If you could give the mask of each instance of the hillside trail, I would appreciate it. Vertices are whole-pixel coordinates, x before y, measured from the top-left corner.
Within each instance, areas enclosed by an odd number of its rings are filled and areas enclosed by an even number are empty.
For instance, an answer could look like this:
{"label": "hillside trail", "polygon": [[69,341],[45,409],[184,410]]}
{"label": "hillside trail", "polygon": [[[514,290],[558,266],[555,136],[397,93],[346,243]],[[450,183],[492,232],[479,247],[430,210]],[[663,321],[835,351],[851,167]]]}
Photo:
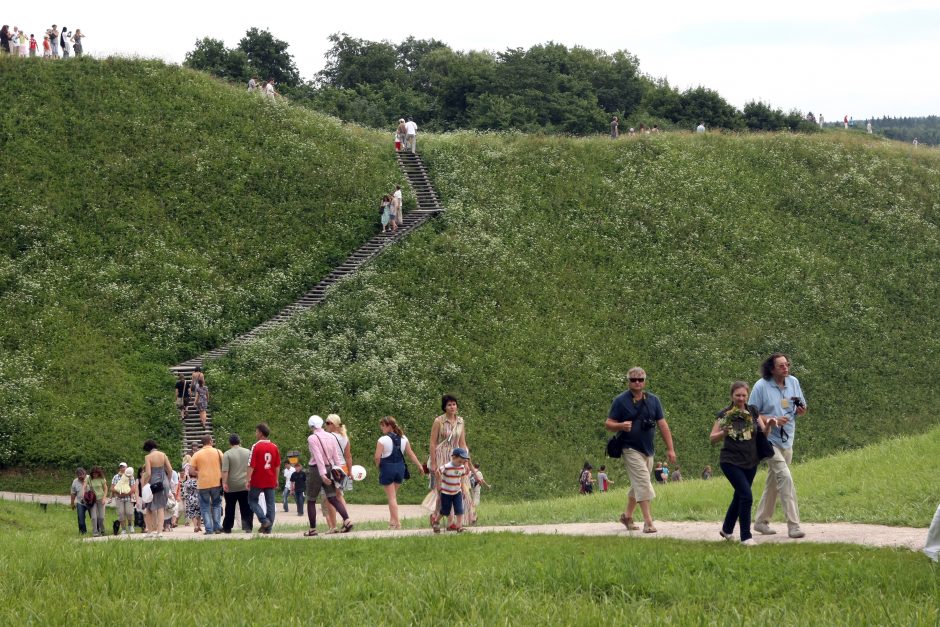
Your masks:
{"label": "hillside trail", "polygon": [[[646,540],[669,538],[692,541],[727,542],[717,534],[721,523],[717,521],[663,521],[657,520],[655,524],[658,530],[656,534],[645,534],[640,531],[628,531],[618,522],[483,526],[467,528],[466,533],[507,533],[593,537],[599,536],[640,538]],[[918,551],[925,547],[927,528],[897,527],[882,525],[846,523],[804,523],[800,526],[806,533],[806,537],[796,540],[788,538],[785,524],[779,523],[774,526],[778,533],[774,535],[753,535],[758,544],[807,543],[843,543],[876,547],[894,547]],[[382,539],[428,535],[435,535],[429,528],[395,530],[355,530],[349,534],[321,535],[316,539]],[[279,505],[275,530],[279,524],[287,527],[282,531],[274,531],[269,538],[315,540],[302,535],[306,527],[306,516],[299,517],[294,510],[285,514]],[[352,520],[356,522],[385,522],[388,517],[388,507],[384,505],[350,504],[349,511]],[[192,533],[188,528],[180,527],[173,532],[164,534],[161,540],[244,540],[254,538],[256,534],[226,534],[211,536]],[[8,492],[0,492],[0,500],[69,505],[69,496]],[[427,512],[421,505],[400,505],[401,520],[412,519],[426,520]],[[86,539],[86,541],[119,541],[124,538],[113,536]],[[153,541],[140,533],[125,539]],[[458,535],[452,531],[440,535]]]}

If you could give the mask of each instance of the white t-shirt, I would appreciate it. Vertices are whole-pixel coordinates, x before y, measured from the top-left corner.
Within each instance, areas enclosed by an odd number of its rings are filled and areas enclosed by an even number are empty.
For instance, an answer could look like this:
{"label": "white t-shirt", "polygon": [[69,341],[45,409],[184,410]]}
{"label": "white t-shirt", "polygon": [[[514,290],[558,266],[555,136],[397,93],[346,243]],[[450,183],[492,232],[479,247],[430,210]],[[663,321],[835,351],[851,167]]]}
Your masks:
{"label": "white t-shirt", "polygon": [[402,191],[399,189],[394,192],[393,196],[393,200],[394,208],[397,209],[402,206]]}
{"label": "white t-shirt", "polygon": [[416,135],[417,127],[416,123],[412,121],[408,121],[405,125],[406,135]]}
{"label": "white t-shirt", "polygon": [[283,475],[285,480],[285,485],[289,487],[289,482],[292,475],[295,471],[295,468],[291,466],[286,466],[283,471]]}
{"label": "white t-shirt", "polygon": [[[394,445],[391,438],[387,435],[384,435],[378,439],[378,443],[384,448],[381,456],[382,459],[389,457],[392,453]],[[401,438],[401,446],[402,454],[404,455],[408,445],[408,441],[407,437],[403,435]]]}

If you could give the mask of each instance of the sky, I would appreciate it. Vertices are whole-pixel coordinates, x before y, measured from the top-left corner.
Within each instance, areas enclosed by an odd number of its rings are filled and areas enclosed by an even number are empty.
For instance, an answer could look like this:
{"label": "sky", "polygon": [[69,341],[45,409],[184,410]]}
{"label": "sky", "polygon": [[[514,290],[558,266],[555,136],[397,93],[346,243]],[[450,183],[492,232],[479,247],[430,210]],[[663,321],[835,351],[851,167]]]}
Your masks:
{"label": "sky", "polygon": [[544,1],[480,0],[470,3],[415,0],[398,5],[370,0],[351,2],[228,2],[165,0],[159,3],[120,3],[110,0],[84,3],[53,1],[4,4],[1,22],[40,34],[53,23],[83,30],[85,51],[93,56],[141,56],[180,64],[202,36],[220,39],[233,48],[249,27],[265,28],[287,43],[304,80],[322,69],[331,33],[344,32],[355,38],[398,42],[411,35],[421,39],[437,38],[456,50],[503,50],[550,42],[612,52],[624,49],[639,58],[641,72],[683,89],[700,85],[714,90],[739,109],[750,100],[760,100],[785,110],[811,111],[833,122],[848,114],[858,120],[885,115],[898,117],[940,114],[940,91],[935,76],[940,63],[940,0],[789,0],[784,3],[762,3],[751,0],[716,0],[712,3],[672,0],[639,5],[601,0],[588,3]]}

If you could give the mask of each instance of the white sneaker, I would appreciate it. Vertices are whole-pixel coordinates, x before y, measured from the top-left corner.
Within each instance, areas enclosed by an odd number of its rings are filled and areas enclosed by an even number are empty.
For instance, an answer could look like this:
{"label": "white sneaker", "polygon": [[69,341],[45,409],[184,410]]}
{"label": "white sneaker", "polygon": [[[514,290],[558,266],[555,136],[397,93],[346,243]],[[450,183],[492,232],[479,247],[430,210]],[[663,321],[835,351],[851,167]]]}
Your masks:
{"label": "white sneaker", "polygon": [[797,539],[805,537],[805,533],[798,527],[794,527],[796,528],[791,528],[788,532],[788,536],[793,539]]}
{"label": "white sneaker", "polygon": [[769,527],[768,523],[764,522],[758,522],[753,526],[753,530],[763,535],[772,535],[778,533]]}
{"label": "white sneaker", "polygon": [[748,538],[750,539],[745,540],[740,543],[743,546],[756,546],[759,544],[752,538]]}

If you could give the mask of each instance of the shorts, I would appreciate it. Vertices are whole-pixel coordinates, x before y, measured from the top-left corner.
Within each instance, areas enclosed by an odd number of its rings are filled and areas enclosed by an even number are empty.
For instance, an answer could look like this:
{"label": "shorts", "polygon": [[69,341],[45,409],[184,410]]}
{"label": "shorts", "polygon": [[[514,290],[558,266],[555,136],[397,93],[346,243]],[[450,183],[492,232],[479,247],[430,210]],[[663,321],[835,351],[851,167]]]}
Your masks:
{"label": "shorts", "polygon": [[177,409],[182,409],[184,405],[184,401],[182,397],[177,397],[176,400],[176,405]]}
{"label": "shorts", "polygon": [[384,462],[380,464],[379,473],[379,483],[384,486],[403,483],[404,479],[405,466],[404,462],[396,462],[386,463]]}
{"label": "shorts", "polygon": [[650,501],[656,496],[650,478],[650,473],[653,468],[654,460],[652,456],[647,456],[642,453],[631,448],[623,448],[623,461],[630,480],[631,486],[628,495],[638,501]]}
{"label": "shorts", "polygon": [[441,509],[441,516],[449,516],[452,508],[455,515],[463,515],[464,511],[463,495],[462,492],[453,495],[444,493],[440,493]]}

